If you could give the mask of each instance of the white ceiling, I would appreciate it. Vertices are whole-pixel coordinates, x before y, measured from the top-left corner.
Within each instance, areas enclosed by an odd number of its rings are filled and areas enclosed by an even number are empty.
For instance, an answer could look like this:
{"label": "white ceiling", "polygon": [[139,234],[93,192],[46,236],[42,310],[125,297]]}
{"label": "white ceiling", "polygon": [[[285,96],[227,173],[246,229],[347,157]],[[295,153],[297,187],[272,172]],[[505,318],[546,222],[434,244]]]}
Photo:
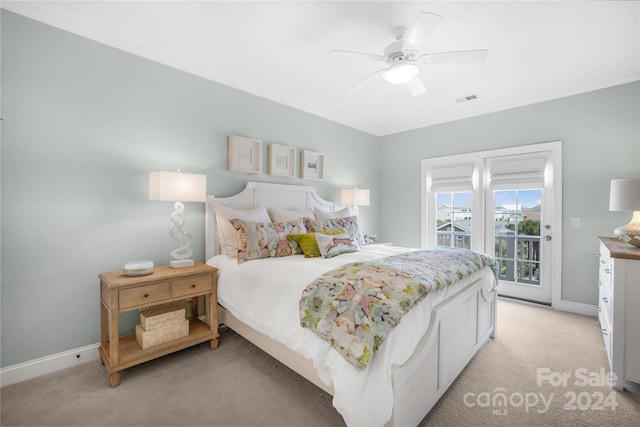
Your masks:
{"label": "white ceiling", "polygon": [[[376,135],[384,135],[611,86],[640,79],[640,3],[636,1],[481,1],[405,2],[387,1],[369,2],[307,1],[285,2],[257,1],[210,2],[102,1],[2,1],[3,8],[109,45]],[[489,49],[488,59],[482,64],[462,65],[421,65],[421,77],[428,90],[426,94],[413,98],[405,86],[396,86],[379,79],[351,94],[343,93],[346,89],[381,67],[381,63],[358,56],[327,54],[332,48],[381,54],[384,47],[393,41],[391,30],[398,26],[411,26],[420,12],[432,12],[445,17],[427,39],[425,52]],[[471,94],[478,95],[478,100],[461,103],[455,101]]]}

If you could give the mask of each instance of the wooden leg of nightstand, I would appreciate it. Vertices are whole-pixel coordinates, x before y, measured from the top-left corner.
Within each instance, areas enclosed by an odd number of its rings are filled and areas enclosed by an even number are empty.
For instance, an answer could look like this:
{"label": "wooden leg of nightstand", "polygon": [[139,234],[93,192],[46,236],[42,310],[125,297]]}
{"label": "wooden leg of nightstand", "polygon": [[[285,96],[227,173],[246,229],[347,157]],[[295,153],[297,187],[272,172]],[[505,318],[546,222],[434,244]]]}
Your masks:
{"label": "wooden leg of nightstand", "polygon": [[120,372],[110,373],[110,383],[112,388],[118,387],[120,383]]}
{"label": "wooden leg of nightstand", "polygon": [[219,333],[217,311],[217,295],[216,288],[214,283],[214,292],[206,298],[207,303],[208,317],[210,322],[210,326],[211,332],[214,337],[210,342],[210,347],[212,351],[218,348],[218,343]]}
{"label": "wooden leg of nightstand", "polygon": [[193,296],[191,305],[192,315],[192,319],[198,319],[198,310],[199,312],[198,305],[198,298],[200,297],[194,297]]}
{"label": "wooden leg of nightstand", "polygon": [[[108,319],[109,314],[104,302],[101,299],[100,309],[101,307],[100,315],[101,319],[100,340],[100,348],[106,348],[109,344],[108,345],[109,335],[108,323],[109,317]],[[103,366],[105,363],[102,353],[102,349],[99,349],[100,361]]]}

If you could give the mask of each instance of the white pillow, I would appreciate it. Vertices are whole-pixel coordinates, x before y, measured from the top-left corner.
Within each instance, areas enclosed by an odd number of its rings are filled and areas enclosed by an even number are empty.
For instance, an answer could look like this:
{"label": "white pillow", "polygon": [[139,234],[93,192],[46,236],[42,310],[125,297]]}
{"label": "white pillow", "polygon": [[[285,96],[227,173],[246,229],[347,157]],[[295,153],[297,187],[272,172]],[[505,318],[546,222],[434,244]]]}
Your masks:
{"label": "white pillow", "polygon": [[324,211],[314,207],[314,215],[316,219],[320,220],[335,219],[349,217],[354,216],[351,207],[346,207],[342,209],[334,212]]}
{"label": "white pillow", "polygon": [[267,223],[272,222],[265,207],[261,206],[247,210],[238,210],[219,205],[214,206],[214,207],[218,229],[218,237],[222,254],[235,258],[238,256],[238,243],[237,232],[231,221],[237,219],[248,221]]}
{"label": "white pillow", "polygon": [[325,258],[329,258],[346,253],[355,252],[360,249],[356,240],[348,234],[331,235],[327,235],[316,233],[316,239],[321,255]]}
{"label": "white pillow", "polygon": [[312,218],[314,217],[314,212],[310,208],[301,210],[290,210],[268,207],[268,212],[271,218],[274,223],[282,222],[286,222],[293,221],[298,219],[307,217]]}

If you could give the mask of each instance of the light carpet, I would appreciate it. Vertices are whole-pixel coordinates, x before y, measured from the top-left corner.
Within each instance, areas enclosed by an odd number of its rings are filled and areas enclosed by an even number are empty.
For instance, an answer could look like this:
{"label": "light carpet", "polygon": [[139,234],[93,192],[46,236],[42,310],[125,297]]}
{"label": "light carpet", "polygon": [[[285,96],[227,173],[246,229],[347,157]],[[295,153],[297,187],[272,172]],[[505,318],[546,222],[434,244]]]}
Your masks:
{"label": "light carpet", "polygon": [[[342,419],[331,405],[331,397],[227,328],[222,328],[219,349],[210,351],[207,343],[122,371],[121,386],[111,389],[106,371],[97,361],[1,388],[0,400],[1,426],[300,426],[304,425],[333,426],[345,425]],[[552,310],[544,307],[501,299],[498,304],[498,336],[484,346],[420,425],[433,426],[640,426],[640,386],[628,382],[629,391],[617,392],[607,385],[608,364],[597,319]]]}

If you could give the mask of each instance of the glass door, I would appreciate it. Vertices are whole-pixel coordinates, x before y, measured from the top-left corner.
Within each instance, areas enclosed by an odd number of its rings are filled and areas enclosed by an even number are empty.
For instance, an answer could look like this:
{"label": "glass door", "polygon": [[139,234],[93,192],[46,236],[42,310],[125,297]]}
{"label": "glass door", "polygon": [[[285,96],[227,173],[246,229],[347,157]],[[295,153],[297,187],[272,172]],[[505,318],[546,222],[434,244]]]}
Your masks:
{"label": "glass door", "polygon": [[560,141],[479,152],[422,159],[422,247],[446,246],[467,248],[494,256],[498,263],[499,285],[497,289],[500,295],[547,304],[561,303],[562,205],[562,147]]}
{"label": "glass door", "polygon": [[[546,157],[543,153],[537,153],[533,159],[520,156],[509,156],[496,159],[488,159],[488,169],[492,182],[487,190],[487,242],[492,247],[487,249],[487,253],[493,253],[498,265],[498,275],[500,283],[498,290],[499,295],[542,303],[551,304],[552,296],[551,275],[553,259],[551,242],[554,226],[552,222],[553,198],[553,190],[552,179],[545,179]],[[516,166],[507,171],[505,165]]]}
{"label": "glass door", "polygon": [[[542,189],[533,189],[531,190],[502,190],[494,192],[494,235],[495,257],[498,264],[498,274],[499,280],[507,285],[513,284],[540,287],[541,259],[541,211]],[[503,293],[515,294],[504,289]],[[516,292],[517,297],[521,292]]]}

